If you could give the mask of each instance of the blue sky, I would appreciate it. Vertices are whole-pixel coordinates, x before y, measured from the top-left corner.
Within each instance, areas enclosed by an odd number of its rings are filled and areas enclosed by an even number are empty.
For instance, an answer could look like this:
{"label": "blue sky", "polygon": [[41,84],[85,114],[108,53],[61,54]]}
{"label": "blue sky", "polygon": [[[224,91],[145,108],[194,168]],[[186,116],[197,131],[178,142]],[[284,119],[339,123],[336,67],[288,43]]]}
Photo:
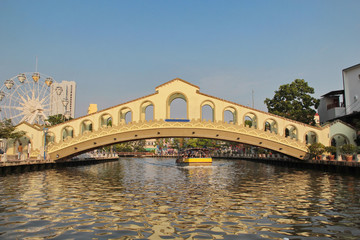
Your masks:
{"label": "blue sky", "polygon": [[232,101],[241,104],[251,106],[252,90],[254,90],[255,108],[267,111],[263,102],[266,97],[271,98],[280,85],[292,82],[296,78],[305,79],[315,90],[315,98],[333,90],[342,89],[342,69],[360,63],[360,0],[354,0],[300,0],[284,0],[220,1],[206,0],[159,1],[155,0],[99,1],[62,0],[58,1],[36,1],[0,0],[0,82],[23,72],[35,72],[35,57],[38,56],[38,72],[52,76],[57,81],[65,80],[76,81],[77,85],[76,115],[80,116],[85,114],[90,103],[98,103],[99,110],[155,92],[155,87],[174,78],[179,77],[200,87],[201,92]]}

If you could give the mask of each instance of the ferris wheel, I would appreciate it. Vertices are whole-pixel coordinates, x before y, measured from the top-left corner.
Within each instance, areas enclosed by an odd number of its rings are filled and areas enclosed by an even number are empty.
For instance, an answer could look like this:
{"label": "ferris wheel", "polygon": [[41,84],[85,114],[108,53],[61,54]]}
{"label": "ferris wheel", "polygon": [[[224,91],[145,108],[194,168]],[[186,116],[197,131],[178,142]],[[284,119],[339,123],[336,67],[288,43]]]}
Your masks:
{"label": "ferris wheel", "polygon": [[64,90],[59,86],[54,88],[53,84],[56,83],[53,78],[44,74],[40,74],[39,72],[34,72],[32,73],[22,73],[6,80],[0,87],[0,120],[11,119],[12,123],[15,125],[25,121],[31,124],[37,124],[42,125],[46,123],[48,116],[55,114],[54,110],[54,106],[62,105],[67,105],[67,99],[61,99],[61,94]]}

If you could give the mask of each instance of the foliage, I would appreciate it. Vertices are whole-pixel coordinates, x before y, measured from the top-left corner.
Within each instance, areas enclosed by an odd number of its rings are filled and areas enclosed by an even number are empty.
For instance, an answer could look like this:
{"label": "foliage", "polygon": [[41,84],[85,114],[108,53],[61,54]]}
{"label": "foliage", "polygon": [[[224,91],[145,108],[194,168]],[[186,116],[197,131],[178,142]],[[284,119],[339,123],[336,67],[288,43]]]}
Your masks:
{"label": "foliage", "polygon": [[318,156],[318,155],[322,155],[325,151],[325,146],[323,144],[319,143],[312,143],[312,144],[308,146],[308,150],[312,158],[313,157]]}
{"label": "foliage", "polygon": [[252,121],[250,120],[245,120],[245,126],[253,127],[252,126]]}
{"label": "foliage", "polygon": [[178,138],[174,138],[171,144],[171,148],[179,150],[182,146],[183,144],[183,139]]}
{"label": "foliage", "polygon": [[268,112],[291,119],[308,124],[315,125],[314,117],[316,112],[313,108],[317,108],[319,104],[319,100],[309,95],[314,93],[314,88],[310,87],[307,82],[302,79],[296,79],[290,84],[281,85],[278,91],[275,92],[273,99],[266,98],[264,102],[267,106]]}
{"label": "foliage", "polygon": [[353,155],[355,152],[356,154],[357,148],[355,145],[351,144],[345,144],[340,147],[340,152],[344,154],[345,155]]}
{"label": "foliage", "polygon": [[114,151],[121,152],[132,152],[132,148],[129,142],[124,142],[126,143],[115,144],[114,149],[116,150]]}
{"label": "foliage", "polygon": [[211,139],[199,138],[189,138],[186,143],[187,147],[196,148],[212,148],[216,146],[216,141]]}
{"label": "foliage", "polygon": [[325,151],[333,155],[334,154],[336,153],[336,147],[334,146],[326,146],[325,149]]}
{"label": "foliage", "polygon": [[119,144],[115,144],[113,149],[117,152],[144,152],[147,150],[144,148],[145,144],[145,140],[137,140],[139,141],[134,141],[121,143]]}
{"label": "foliage", "polygon": [[140,140],[136,141],[132,141],[131,144],[132,148],[134,152],[144,152],[147,150],[144,148],[145,144],[145,140]]}
{"label": "foliage", "polygon": [[72,119],[71,117],[68,119],[67,120],[63,114],[58,114],[56,115],[49,116],[47,120],[50,124],[51,125],[56,125]]}
{"label": "foliage", "polygon": [[6,119],[6,120],[0,122],[0,138],[9,139],[18,139],[24,136],[27,133],[24,131],[16,131],[16,129],[13,125],[10,119]]}

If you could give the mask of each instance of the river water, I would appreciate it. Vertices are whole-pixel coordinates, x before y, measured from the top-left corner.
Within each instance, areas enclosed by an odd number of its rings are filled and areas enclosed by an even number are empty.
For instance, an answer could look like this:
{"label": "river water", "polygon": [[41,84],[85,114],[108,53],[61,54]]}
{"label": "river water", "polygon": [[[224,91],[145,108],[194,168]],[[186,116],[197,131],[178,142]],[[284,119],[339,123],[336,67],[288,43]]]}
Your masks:
{"label": "river water", "polygon": [[213,166],[195,167],[177,167],[172,159],[142,158],[125,158],[118,161],[85,166],[11,174],[0,177],[0,239],[360,239],[360,177],[335,173],[289,168],[239,160],[214,159]]}

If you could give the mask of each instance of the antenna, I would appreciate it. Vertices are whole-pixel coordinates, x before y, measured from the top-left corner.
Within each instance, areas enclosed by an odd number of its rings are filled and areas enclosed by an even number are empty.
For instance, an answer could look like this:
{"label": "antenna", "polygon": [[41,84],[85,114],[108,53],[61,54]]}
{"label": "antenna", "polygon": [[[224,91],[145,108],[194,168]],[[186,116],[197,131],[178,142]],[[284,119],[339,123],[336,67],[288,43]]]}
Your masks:
{"label": "antenna", "polygon": [[36,55],[36,64],[35,68],[36,66],[35,72],[39,72],[37,71],[38,65],[37,67],[38,63],[38,59]]}
{"label": "antenna", "polygon": [[252,108],[254,108],[254,90],[252,90]]}

